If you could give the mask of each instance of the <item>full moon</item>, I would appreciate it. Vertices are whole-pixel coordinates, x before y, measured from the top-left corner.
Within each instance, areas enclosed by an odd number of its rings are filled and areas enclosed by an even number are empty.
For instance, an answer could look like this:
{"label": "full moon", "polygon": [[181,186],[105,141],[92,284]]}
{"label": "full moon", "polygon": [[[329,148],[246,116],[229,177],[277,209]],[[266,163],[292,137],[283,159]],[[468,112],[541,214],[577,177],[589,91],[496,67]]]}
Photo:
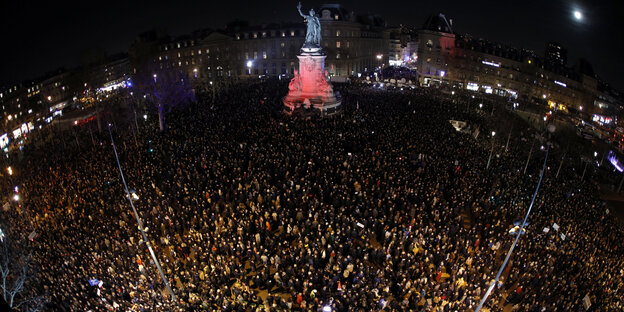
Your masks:
{"label": "full moon", "polygon": [[583,17],[581,12],[577,10],[578,11],[574,11],[574,16],[577,20],[581,20],[582,18]]}

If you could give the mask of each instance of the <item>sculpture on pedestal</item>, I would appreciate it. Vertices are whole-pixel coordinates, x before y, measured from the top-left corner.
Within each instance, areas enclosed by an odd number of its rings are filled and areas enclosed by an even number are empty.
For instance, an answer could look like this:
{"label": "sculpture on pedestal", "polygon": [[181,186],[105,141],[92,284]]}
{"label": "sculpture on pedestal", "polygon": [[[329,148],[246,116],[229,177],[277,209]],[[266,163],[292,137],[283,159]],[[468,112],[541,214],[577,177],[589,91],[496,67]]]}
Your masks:
{"label": "sculpture on pedestal", "polygon": [[305,42],[303,46],[305,48],[321,48],[320,42],[321,42],[320,20],[316,15],[313,9],[310,10],[308,15],[303,14],[301,10],[301,2],[299,2],[297,8],[300,15],[304,18],[307,25],[307,29],[306,33]]}
{"label": "sculpture on pedestal", "polygon": [[310,15],[304,15],[301,11],[301,2],[297,7],[299,14],[304,17],[307,24],[307,30],[304,44],[301,49],[301,53],[297,57],[299,60],[299,69],[294,71],[294,76],[289,85],[289,92],[283,99],[285,113],[290,114],[301,108],[310,109],[318,112],[322,115],[329,115],[337,113],[340,109],[341,101],[335,94],[331,85],[328,80],[328,74],[324,67],[326,55],[321,47],[320,22],[313,9],[309,11]]}

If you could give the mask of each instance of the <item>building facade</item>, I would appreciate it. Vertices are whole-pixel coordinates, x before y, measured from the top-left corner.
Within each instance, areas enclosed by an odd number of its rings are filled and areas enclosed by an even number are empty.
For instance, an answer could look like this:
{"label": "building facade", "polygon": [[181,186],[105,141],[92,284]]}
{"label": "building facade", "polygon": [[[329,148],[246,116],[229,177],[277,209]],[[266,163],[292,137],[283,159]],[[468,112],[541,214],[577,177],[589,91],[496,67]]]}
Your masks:
{"label": "building facade", "polygon": [[450,24],[442,13],[430,17],[418,34],[418,57],[417,66],[420,76],[420,84],[427,86],[437,84],[448,84],[454,87],[513,98],[539,102],[549,105],[552,109],[575,110],[580,112],[593,110],[593,104],[598,92],[597,88],[598,82],[588,64],[579,68],[569,68],[561,65],[562,59],[556,62],[538,57],[531,50],[519,49],[505,45],[454,33]]}
{"label": "building facade", "polygon": [[[138,50],[130,52],[131,64],[139,64],[140,60],[133,60],[133,56],[143,56],[150,53],[148,64],[140,67],[133,67],[133,74],[148,76],[164,70],[179,70],[196,79],[217,83],[223,80],[240,79],[248,77],[271,76],[292,76],[298,63],[296,56],[304,41],[306,28],[304,23],[286,23],[251,26],[243,22],[229,24],[225,30],[196,32],[191,35],[169,40],[155,39],[150,46],[144,41],[133,45],[137,48],[142,45],[143,53]],[[317,9],[321,24],[323,49],[327,55],[326,62],[326,69],[330,77],[347,77],[356,75],[388,64],[389,44],[389,33],[386,29],[384,21],[377,16],[361,16],[347,10],[339,5],[323,5]],[[140,73],[141,70],[153,72]]]}

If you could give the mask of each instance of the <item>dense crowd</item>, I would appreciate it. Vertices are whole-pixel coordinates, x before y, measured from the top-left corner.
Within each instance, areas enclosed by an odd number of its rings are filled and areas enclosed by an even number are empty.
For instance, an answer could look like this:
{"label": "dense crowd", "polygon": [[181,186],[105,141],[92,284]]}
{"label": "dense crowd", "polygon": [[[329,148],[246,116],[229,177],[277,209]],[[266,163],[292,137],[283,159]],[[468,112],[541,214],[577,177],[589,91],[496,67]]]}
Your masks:
{"label": "dense crowd", "polygon": [[[524,216],[536,186],[545,152],[537,151],[527,173],[523,173],[529,146],[529,129],[513,137],[506,154],[503,139],[497,138],[493,160],[487,171],[486,164],[493,141],[486,133],[503,126],[495,119],[434,90],[381,91],[358,85],[339,87],[344,100],[344,112],[331,118],[301,118],[281,115],[280,98],[286,93],[286,84],[270,81],[245,83],[216,95],[199,96],[196,104],[166,114],[166,130],[160,133],[154,115],[140,125],[136,135],[118,121],[111,127],[128,186],[140,197],[134,202],[177,300],[172,303],[141,236],[121,181],[108,132],[92,134],[85,128],[53,134],[45,148],[24,148],[13,179],[20,188],[20,204],[0,213],[6,239],[22,239],[34,230],[37,236],[25,245],[31,248],[36,277],[27,283],[23,296],[44,295],[47,311],[318,311],[328,306],[337,311],[473,311],[488,288],[514,239],[509,232]],[[622,224],[612,217],[597,196],[597,187],[567,167],[557,179],[552,171],[559,161],[550,161],[525,234],[521,237],[509,265],[485,306],[495,312],[510,304],[516,311],[579,311],[587,294],[594,312],[622,310],[624,267],[622,252]],[[479,136],[456,131],[447,120],[463,120],[481,131]],[[90,286],[90,279],[101,281],[100,285]]]}

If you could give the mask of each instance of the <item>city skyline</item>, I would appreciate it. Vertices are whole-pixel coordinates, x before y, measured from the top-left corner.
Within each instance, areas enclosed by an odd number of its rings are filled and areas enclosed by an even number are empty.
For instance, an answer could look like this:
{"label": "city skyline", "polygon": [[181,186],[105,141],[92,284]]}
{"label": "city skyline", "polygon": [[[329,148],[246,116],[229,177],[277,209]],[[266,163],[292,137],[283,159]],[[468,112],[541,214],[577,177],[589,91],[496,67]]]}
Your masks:
{"label": "city skyline", "polygon": [[[130,45],[140,33],[155,28],[163,28],[172,36],[187,34],[194,30],[207,28],[220,29],[233,20],[246,20],[253,24],[280,22],[295,22],[301,19],[293,12],[297,1],[281,1],[271,4],[242,1],[231,1],[227,3],[210,3],[176,4],[139,2],[135,3],[112,2],[103,7],[85,3],[70,9],[63,5],[46,4],[28,8],[28,4],[12,3],[2,10],[2,37],[12,43],[13,49],[7,50],[2,66],[4,70],[0,78],[0,85],[5,86],[41,76],[60,67],[73,67],[80,64],[83,51],[91,49],[103,49],[110,55],[127,51]],[[603,80],[620,90],[624,89],[624,79],[618,75],[624,68],[617,60],[618,54],[624,47],[621,41],[611,39],[619,37],[623,28],[619,17],[621,4],[608,1],[587,3],[564,1],[556,1],[549,3],[528,2],[503,5],[492,1],[473,2],[413,3],[400,1],[391,6],[384,6],[372,1],[331,1],[358,13],[378,14],[391,26],[402,24],[420,29],[428,15],[439,12],[454,20],[454,31],[521,48],[534,50],[538,56],[543,56],[546,44],[550,41],[558,41],[568,50],[568,66],[573,66],[579,58],[585,58],[592,64],[597,75]],[[318,6],[328,1],[302,2],[304,9]],[[575,17],[576,10],[583,15],[579,21]]]}

